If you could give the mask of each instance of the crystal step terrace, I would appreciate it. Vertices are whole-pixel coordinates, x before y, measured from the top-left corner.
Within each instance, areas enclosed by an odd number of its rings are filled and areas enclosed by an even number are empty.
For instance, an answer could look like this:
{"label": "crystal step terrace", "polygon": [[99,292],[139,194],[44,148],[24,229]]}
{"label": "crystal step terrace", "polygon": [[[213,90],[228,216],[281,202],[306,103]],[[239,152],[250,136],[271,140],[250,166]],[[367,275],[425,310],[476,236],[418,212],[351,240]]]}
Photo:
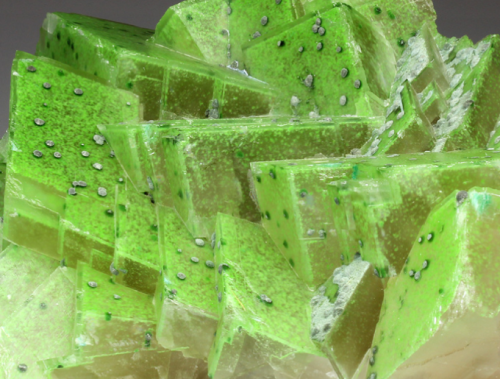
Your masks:
{"label": "crystal step terrace", "polygon": [[497,164],[500,155],[479,150],[475,151],[444,153],[424,153],[372,158],[361,157],[252,163],[252,170],[258,202],[264,215],[262,222],[271,237],[301,278],[312,287],[317,288],[329,277],[335,268],[352,261],[358,251],[365,260],[371,262],[381,277],[391,276],[400,272],[418,232],[419,227],[435,205],[456,188],[467,190],[479,182],[494,189],[499,187]]}
{"label": "crystal step terrace", "polygon": [[[253,185],[249,175],[251,162],[294,157],[298,159],[319,156],[340,156],[347,153],[361,141],[365,141],[375,127],[381,126],[382,118],[341,117],[316,120],[257,118],[220,120],[216,123],[206,120],[191,120],[131,125],[106,125],[99,128],[113,146],[120,146],[120,151],[115,150],[131,178],[152,179],[154,192],[166,193],[165,186],[155,180],[155,175],[160,175],[160,181],[165,182],[163,177],[167,178],[174,206],[191,233],[194,237],[209,238],[214,231],[217,212],[222,212],[253,221],[260,221],[261,215],[251,195]],[[140,149],[132,141],[142,141],[150,151],[161,151],[164,161],[158,164],[158,154],[150,154],[150,163],[135,157]],[[136,186],[144,186],[145,182],[138,182]],[[161,167],[161,172],[155,171],[154,167]]]}

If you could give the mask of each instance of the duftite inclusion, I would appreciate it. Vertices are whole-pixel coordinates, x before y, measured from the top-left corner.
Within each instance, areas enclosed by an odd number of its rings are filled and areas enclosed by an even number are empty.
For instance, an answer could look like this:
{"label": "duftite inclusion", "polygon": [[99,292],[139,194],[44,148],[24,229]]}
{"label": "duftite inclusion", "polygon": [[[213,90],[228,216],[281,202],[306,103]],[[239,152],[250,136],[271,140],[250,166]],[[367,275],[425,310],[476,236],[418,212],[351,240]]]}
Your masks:
{"label": "duftite inclusion", "polygon": [[500,37],[493,35],[476,44],[466,37],[448,39],[437,32],[431,0],[352,0],[343,4],[326,0],[187,0],[167,10],[154,31],[74,14],[51,13],[43,23],[36,56],[18,51],[13,64],[9,131],[0,141],[0,206],[3,214],[0,262],[0,378],[59,379],[208,379],[354,379],[463,378],[494,379],[500,377],[500,276],[499,225],[500,219]]}

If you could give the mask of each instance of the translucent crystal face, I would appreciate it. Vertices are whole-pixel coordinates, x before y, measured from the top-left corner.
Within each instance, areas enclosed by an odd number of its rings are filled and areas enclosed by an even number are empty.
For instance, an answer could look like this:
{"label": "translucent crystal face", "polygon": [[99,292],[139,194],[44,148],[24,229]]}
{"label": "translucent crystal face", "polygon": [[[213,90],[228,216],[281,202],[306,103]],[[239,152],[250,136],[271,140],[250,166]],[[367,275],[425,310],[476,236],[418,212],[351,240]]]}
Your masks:
{"label": "translucent crystal face", "polygon": [[474,45],[468,38],[446,38],[437,32],[432,1],[352,0],[348,4],[322,0],[187,0],[167,9],[154,31],[76,14],[49,13],[42,26],[36,56],[18,51],[13,64],[9,131],[0,141],[0,378],[165,379],[337,379],[462,378],[494,379],[500,376],[498,250],[500,110],[497,100],[500,89],[499,36],[493,35]]}

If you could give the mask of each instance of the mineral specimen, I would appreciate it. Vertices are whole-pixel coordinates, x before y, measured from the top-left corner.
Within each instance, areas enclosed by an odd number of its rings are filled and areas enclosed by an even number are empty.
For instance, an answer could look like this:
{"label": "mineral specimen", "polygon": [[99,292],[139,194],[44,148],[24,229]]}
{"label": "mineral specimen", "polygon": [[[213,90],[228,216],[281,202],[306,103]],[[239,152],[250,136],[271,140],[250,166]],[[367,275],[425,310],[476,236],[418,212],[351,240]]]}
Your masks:
{"label": "mineral specimen", "polygon": [[342,3],[325,0],[187,0],[168,9],[154,31],[79,15],[51,12],[42,25],[36,56],[18,51],[13,63],[9,131],[0,141],[0,379],[145,379],[319,379],[500,378],[499,350],[498,235],[500,184],[499,36],[493,35],[476,44],[466,37],[448,38],[438,34],[431,0],[352,0]]}

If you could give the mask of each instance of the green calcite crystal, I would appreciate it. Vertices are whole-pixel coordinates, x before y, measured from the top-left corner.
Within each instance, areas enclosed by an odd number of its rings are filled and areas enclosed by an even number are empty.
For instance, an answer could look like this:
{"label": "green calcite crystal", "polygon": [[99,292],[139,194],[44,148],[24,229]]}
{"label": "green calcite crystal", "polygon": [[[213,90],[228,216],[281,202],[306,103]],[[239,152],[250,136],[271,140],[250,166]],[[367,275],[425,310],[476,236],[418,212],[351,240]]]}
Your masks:
{"label": "green calcite crystal", "polygon": [[[256,180],[255,190],[262,211],[270,215],[270,219],[263,219],[263,225],[299,276],[311,286],[317,288],[329,277],[335,268],[352,261],[356,253],[360,252],[363,258],[373,264],[381,278],[392,275],[400,271],[422,224],[433,207],[455,188],[468,190],[478,183],[494,188],[499,188],[497,163],[500,156],[494,153],[490,156],[481,151],[415,154],[373,158],[325,159],[252,163],[253,177],[260,177],[261,181]],[[266,174],[271,171],[276,172],[276,179],[269,178]]]}
{"label": "green calcite crystal", "polygon": [[418,28],[426,22],[430,24],[430,29],[437,40],[441,36],[437,35],[435,22],[436,16],[432,0],[401,1],[385,0],[374,1],[357,0],[349,0],[348,2],[360,13],[379,28],[391,46],[399,55],[403,53],[408,41],[415,33]]}
{"label": "green calcite crystal", "polygon": [[147,124],[130,124],[108,125],[99,125],[98,128],[104,134],[108,140],[113,140],[113,148],[117,151],[123,152],[120,156],[119,161],[129,179],[130,179],[135,190],[144,194],[145,193],[153,199],[156,204],[160,204],[164,206],[173,206],[170,184],[167,178],[167,171],[164,166],[165,160],[165,152],[161,133],[157,133],[158,125],[149,123]]}
{"label": "green calcite crystal", "polygon": [[135,95],[112,87],[102,80],[94,78],[58,62],[43,58],[38,58],[25,53],[17,53],[13,69],[12,95],[9,145],[5,194],[4,239],[60,260],[67,257],[69,266],[75,268],[78,259],[89,260],[92,248],[113,254],[114,244],[113,220],[108,217],[105,210],[114,208],[114,196],[115,188],[123,174],[111,148],[100,134],[96,126],[101,121],[137,120],[139,116],[139,101]]}
{"label": "green calcite crystal", "polygon": [[[206,378],[206,363],[202,361],[184,357],[181,351],[158,351],[150,350],[148,351],[141,351],[116,355],[97,356],[86,360],[77,359],[72,356],[60,361],[65,365],[59,364],[52,369],[50,378],[55,379],[100,379],[140,378],[163,379],[175,378],[186,379],[201,379]],[[43,361],[44,367],[49,368],[55,361]]]}
{"label": "green calcite crystal", "polygon": [[311,301],[312,313],[311,338],[323,350],[342,377],[350,378],[354,375],[367,350],[370,348],[374,331],[377,324],[384,295],[382,283],[377,276],[373,275],[373,267],[358,254],[350,264],[337,268],[327,282],[322,285]]}
{"label": "green calcite crystal", "polygon": [[487,37],[475,47],[468,44],[469,40],[457,41],[455,46],[447,44],[440,51],[427,24],[409,42],[407,48],[398,62],[398,70],[391,91],[391,104],[387,110],[386,124],[375,132],[371,139],[361,148],[361,153],[368,155],[409,153],[431,150],[436,152],[480,148],[488,144],[497,122],[496,106],[491,94],[498,92],[498,36]]}
{"label": "green calcite crystal", "polygon": [[280,372],[292,378],[301,378],[305,371],[317,370],[316,378],[327,378],[335,373],[331,367],[319,358],[322,354],[315,347],[309,337],[310,311],[302,311],[312,296],[304,283],[300,282],[265,231],[260,225],[219,213],[217,218],[216,247],[218,313],[220,318],[215,341],[209,357],[209,372],[213,377],[234,378],[246,373],[263,378]]}
{"label": "green calcite crystal", "polygon": [[157,211],[154,205],[154,200],[150,197],[137,192],[130,185],[131,189],[120,188],[117,197],[117,202],[115,212],[115,251],[112,272],[116,277],[117,282],[145,293],[154,294],[160,263],[158,252],[159,244]]}
{"label": "green calcite crystal", "polygon": [[498,282],[496,271],[500,263],[496,241],[498,236],[496,224],[499,213],[499,191],[476,187],[467,191],[454,191],[433,209],[420,230],[420,236],[415,241],[401,275],[390,280],[386,291],[379,322],[373,341],[374,350],[372,366],[369,371],[377,374],[377,378],[400,378],[415,377],[438,378],[455,376],[483,378],[496,376],[500,367],[496,354],[498,346]]}
{"label": "green calcite crystal", "polygon": [[[237,120],[221,120],[215,124],[206,120],[178,121],[159,124],[148,123],[125,129],[120,125],[101,128],[102,133],[113,143],[123,147],[123,166],[129,170],[129,177],[138,178],[144,183],[144,178],[150,178],[154,189],[149,191],[166,191],[162,182],[155,186],[154,179],[159,173],[167,178],[175,208],[193,236],[207,238],[214,232],[216,212],[223,212],[256,222],[266,216],[249,195],[254,185],[249,175],[251,162],[271,159],[304,158],[320,155],[339,156],[350,152],[360,141],[364,141],[381,122],[382,118],[328,118],[315,121],[297,119],[291,122],[287,119],[256,118]],[[142,141],[150,151],[154,151],[149,162],[145,162],[140,158],[132,159],[136,154],[136,141]],[[159,167],[157,151],[165,158],[161,163],[163,172],[158,173],[153,167]]]}
{"label": "green calcite crystal", "polygon": [[243,58],[243,49],[246,43],[255,38],[266,35],[296,20],[304,14],[303,6],[299,1],[269,2],[254,2],[247,0],[241,0],[228,2],[220,0],[212,1],[204,1],[191,0],[182,2],[168,9],[156,27],[156,32],[153,38],[154,42],[202,59],[214,64],[231,65],[235,68],[239,68],[239,63]]}
{"label": "green calcite crystal", "polygon": [[135,351],[139,349],[147,349],[157,346],[155,335],[155,313],[153,303],[153,296],[147,295],[118,284],[110,276],[93,269],[87,264],[79,262],[77,272],[76,323],[74,340],[79,354],[85,356],[96,356],[111,353],[115,354]]}
{"label": "green calcite crystal", "polygon": [[[179,53],[148,42],[154,31],[74,14],[55,13],[48,15],[44,23],[36,54],[58,60],[92,75],[109,81],[119,88],[123,88],[139,95],[143,109],[142,116],[144,120],[168,119],[181,117],[204,118],[214,98],[219,102],[213,118],[226,117],[242,117],[269,113],[273,97],[271,89],[264,82],[252,80],[229,69],[212,66]],[[197,88],[193,92],[191,85]]]}
{"label": "green calcite crystal", "polygon": [[[0,330],[0,367],[5,378],[24,378],[27,366],[31,378],[44,378],[41,369],[37,366],[37,362],[49,358],[71,354],[73,348],[72,343],[75,318],[76,273],[74,269],[63,267],[58,267],[38,282],[38,286],[31,291],[27,288],[24,292],[30,292],[29,296],[18,302],[18,308],[2,321],[2,326]],[[18,296],[14,292],[11,297]],[[18,295],[23,297],[22,292]]]}
{"label": "green calcite crystal", "polygon": [[437,33],[435,8],[430,0],[345,0],[186,0],[168,9],[154,30],[73,14],[49,13],[41,27],[36,56],[17,51],[12,68],[9,128],[0,143],[0,379],[400,379],[495,379],[500,377],[497,225],[500,182],[499,35],[492,35],[475,44],[468,37],[448,38]]}
{"label": "green calcite crystal", "polygon": [[[33,252],[27,249],[14,245],[9,245],[0,255],[0,276],[2,279],[2,286],[0,287],[2,302],[2,307],[0,311],[0,324],[2,323],[18,310],[40,284],[48,278],[59,266],[58,262],[47,257]],[[19,278],[24,278],[20,282]]]}
{"label": "green calcite crystal", "polygon": [[[324,159],[311,160],[251,163],[255,186],[255,191],[261,211],[264,215],[262,222],[264,227],[287,260],[301,278],[311,287],[317,287],[324,283],[336,267],[341,266],[339,237],[335,231],[334,220],[326,184],[332,181],[343,178],[348,179],[353,173],[353,164],[334,159],[330,160]],[[274,177],[268,174],[273,173]]]}
{"label": "green calcite crystal", "polygon": [[159,277],[155,301],[157,309],[158,331],[157,338],[162,345],[170,349],[183,348],[186,356],[203,359],[207,359],[216,332],[218,318],[215,285],[215,260],[213,252],[213,243],[202,239],[192,237],[180,218],[173,209],[161,207],[159,211],[161,247],[160,257],[162,268]]}
{"label": "green calcite crystal", "polygon": [[[364,18],[349,6],[339,4],[302,18],[293,23],[249,43],[245,48],[245,66],[251,75],[263,79],[282,90],[282,95],[277,105],[280,110],[300,114],[378,116],[383,114],[383,99],[388,97],[390,82],[394,75],[395,61],[393,53],[386,41]],[[317,33],[313,31],[321,27]]]}
{"label": "green calcite crystal", "polygon": [[[447,154],[429,154],[413,157],[403,156],[391,158],[390,166],[379,167],[377,176],[371,179],[331,182],[331,195],[332,207],[339,208],[340,212],[334,212],[337,222],[337,233],[342,236],[341,251],[345,256],[352,256],[353,252],[359,251],[363,258],[371,262],[377,270],[378,275],[386,276],[392,272],[399,273],[403,266],[420,227],[431,210],[455,189],[468,190],[479,183],[492,188],[499,188],[498,173],[498,154],[488,156],[481,152],[470,151]],[[364,171],[361,164],[358,171]]]}

